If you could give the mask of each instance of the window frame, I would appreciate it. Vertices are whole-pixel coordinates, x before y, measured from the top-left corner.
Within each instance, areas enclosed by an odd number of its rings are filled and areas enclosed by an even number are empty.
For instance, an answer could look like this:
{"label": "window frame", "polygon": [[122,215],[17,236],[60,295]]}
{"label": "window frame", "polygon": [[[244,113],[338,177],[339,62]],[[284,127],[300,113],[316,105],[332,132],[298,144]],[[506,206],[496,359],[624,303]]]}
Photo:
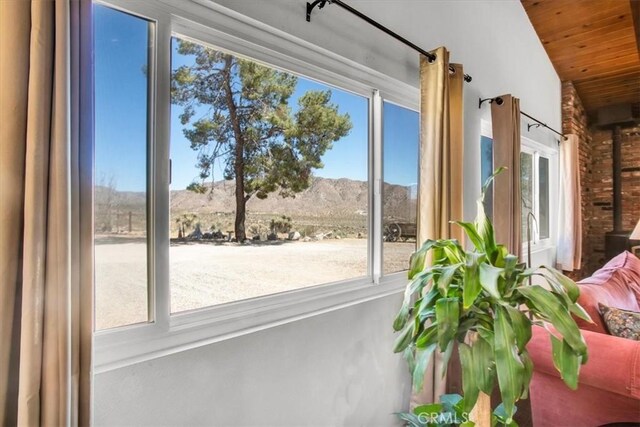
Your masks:
{"label": "window frame", "polygon": [[[549,183],[554,182],[558,182],[558,151],[557,147],[550,147],[521,134],[521,152],[525,152],[534,155],[534,190],[534,202],[536,219],[539,219],[539,195],[538,160],[541,155],[549,160]],[[539,231],[534,227],[535,236],[531,245],[532,253],[543,251],[555,248],[555,244],[557,231],[557,218],[553,215],[549,214],[549,237],[543,239],[539,239]],[[549,184],[549,213],[556,211],[558,200],[558,189]],[[481,118],[481,131],[480,135],[491,139],[493,144],[492,126],[492,122]],[[526,254],[529,248],[528,242],[523,241],[521,247],[521,254]],[[481,165],[478,172],[481,173]]]}
{"label": "window frame", "polygon": [[[382,276],[382,106],[383,100],[414,111],[419,110],[419,89],[212,2],[191,0],[174,4],[169,0],[96,0],[93,2],[148,20],[154,24],[153,53],[150,57],[149,91],[151,124],[148,175],[151,193],[147,195],[149,232],[147,247],[149,268],[148,292],[149,322],[129,325],[94,332],[95,342],[94,373],[102,372],[204,345],[401,292],[406,287],[406,273],[400,272]],[[368,278],[323,284],[260,297],[171,314],[169,279],[169,178],[171,42],[173,36],[189,39],[242,57],[368,98],[369,102],[369,201]]]}
{"label": "window frame", "polygon": [[[537,221],[540,219],[540,202],[539,198],[540,192],[539,163],[540,157],[546,158],[549,163],[549,175],[548,179],[549,183],[556,181],[553,177],[555,170],[557,176],[557,150],[526,137],[521,136],[521,152],[530,154],[532,155],[533,181],[533,211]],[[532,240],[531,247],[532,251],[543,250],[547,248],[555,247],[554,240],[555,242],[554,233],[555,227],[552,213],[554,210],[557,199],[557,190],[550,184],[548,189],[549,205],[549,236],[543,239],[540,238],[539,224],[532,229]],[[529,246],[528,242],[522,241],[523,253],[528,250]]]}

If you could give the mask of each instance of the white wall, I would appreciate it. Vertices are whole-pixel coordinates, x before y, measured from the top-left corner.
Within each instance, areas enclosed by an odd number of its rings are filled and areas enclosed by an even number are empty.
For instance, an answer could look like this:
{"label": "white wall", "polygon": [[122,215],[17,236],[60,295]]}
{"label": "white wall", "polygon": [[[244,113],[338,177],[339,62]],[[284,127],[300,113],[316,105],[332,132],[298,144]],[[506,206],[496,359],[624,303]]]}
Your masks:
{"label": "white wall", "polygon": [[[165,357],[101,373],[95,377],[95,420],[97,425],[197,425],[238,426],[261,425],[285,426],[394,425],[392,412],[405,409],[409,391],[409,382],[403,360],[391,352],[393,337],[390,324],[401,300],[399,294],[353,306]],[[393,0],[362,1],[350,0],[350,4],[428,50],[444,44],[451,52],[452,61],[463,63],[474,82],[465,85],[465,218],[473,218],[480,187],[480,118],[490,120],[489,107],[477,108],[477,99],[509,93],[521,98],[521,109],[559,129],[561,122],[560,82],[520,3],[516,1],[427,1]],[[219,0],[218,3],[384,73],[391,77],[417,86],[418,57],[416,53],[332,5],[314,13],[310,24],[304,20],[305,0]],[[535,129],[530,138],[550,146],[556,143],[551,133]]]}

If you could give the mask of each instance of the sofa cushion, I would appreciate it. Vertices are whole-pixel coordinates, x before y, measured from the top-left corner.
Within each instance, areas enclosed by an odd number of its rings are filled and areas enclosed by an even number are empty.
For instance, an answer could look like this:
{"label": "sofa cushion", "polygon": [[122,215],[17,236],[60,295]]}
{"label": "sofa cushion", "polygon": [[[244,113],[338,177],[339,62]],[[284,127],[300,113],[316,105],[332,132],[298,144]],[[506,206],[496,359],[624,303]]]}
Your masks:
{"label": "sofa cushion", "polygon": [[640,308],[640,260],[629,252],[623,252],[611,260],[591,276],[578,282],[581,293],[578,302],[585,309],[595,323],[591,324],[581,319],[577,319],[578,326],[582,329],[603,333],[608,333],[602,320],[598,307],[598,302],[610,307],[638,312]]}
{"label": "sofa cushion", "polygon": [[603,320],[610,334],[619,337],[640,341],[640,312],[629,311],[607,306],[600,303],[599,308]]}

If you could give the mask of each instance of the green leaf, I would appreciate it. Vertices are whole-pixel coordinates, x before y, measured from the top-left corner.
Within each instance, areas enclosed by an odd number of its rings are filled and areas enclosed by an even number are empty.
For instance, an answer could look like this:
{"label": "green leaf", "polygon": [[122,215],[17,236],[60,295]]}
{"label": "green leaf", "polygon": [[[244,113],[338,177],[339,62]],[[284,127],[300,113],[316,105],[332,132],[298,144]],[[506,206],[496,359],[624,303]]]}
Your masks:
{"label": "green leaf", "polygon": [[497,300],[501,300],[502,299],[498,289],[498,282],[499,278],[503,276],[504,270],[503,268],[498,268],[486,263],[481,263],[479,266],[479,277],[480,283],[483,289],[488,292],[491,296]]}
{"label": "green leaf", "polygon": [[493,227],[490,220],[486,216],[484,209],[483,200],[477,200],[477,216],[475,220],[475,226],[484,244],[484,251],[489,259],[489,260],[493,260],[495,257],[496,245]]}
{"label": "green leaf", "polygon": [[479,337],[471,346],[474,369],[476,377],[476,383],[479,389],[486,394],[491,395],[494,387],[495,367],[493,359],[493,350],[491,345],[481,337]]}
{"label": "green leaf", "polygon": [[516,351],[516,342],[515,335],[509,320],[509,316],[503,307],[497,306],[494,328],[495,335],[494,340],[494,350],[497,376],[505,411],[507,415],[506,422],[511,422],[515,409],[515,404],[522,392],[522,382],[524,371],[524,367]]}
{"label": "green leaf", "polygon": [[550,333],[550,337],[552,344],[552,353],[554,365],[560,373],[563,380],[569,388],[576,391],[578,384],[578,378],[582,357],[574,352],[571,346],[564,339],[561,341]]}
{"label": "green leaf", "polygon": [[415,328],[415,324],[412,322],[407,324],[398,337],[397,337],[394,348],[394,352],[397,353],[401,352],[408,347],[411,342],[414,332]]}
{"label": "green leaf", "polygon": [[510,318],[516,339],[517,346],[520,352],[524,350],[526,345],[532,337],[532,325],[530,320],[526,316],[526,315],[519,310],[511,306],[503,305],[503,306],[507,311]]}
{"label": "green leaf", "polygon": [[540,268],[547,270],[553,277],[565,290],[567,294],[573,303],[575,303],[579,297],[580,293],[579,289],[577,285],[574,281],[567,277],[557,270],[551,267],[543,266]]}
{"label": "green leaf", "polygon": [[416,340],[415,344],[417,348],[425,348],[433,344],[437,343],[437,329],[438,323],[432,323],[420,334]]}
{"label": "green leaf", "polygon": [[415,349],[414,347],[410,345],[411,346],[407,346],[403,352],[403,357],[407,363],[409,370],[410,373],[414,373],[413,372],[415,368],[416,361],[415,360]]}
{"label": "green leaf", "polygon": [[534,364],[528,352],[529,351],[524,350],[520,355],[520,359],[522,360],[524,367],[523,385],[523,389],[521,397],[523,399],[527,399],[531,380],[533,375]]}
{"label": "green leaf", "polygon": [[463,405],[463,410],[466,412],[470,412],[476,404],[480,390],[476,381],[475,366],[473,362],[473,354],[470,346],[464,343],[460,343],[458,347],[462,371]]}
{"label": "green leaf", "polygon": [[484,253],[485,249],[484,247],[484,243],[477,230],[475,224],[467,222],[455,221],[454,223],[458,225],[463,228],[466,234],[474,245],[477,250]]}
{"label": "green leaf", "polygon": [[433,270],[429,270],[427,271],[421,272],[409,283],[405,289],[403,302],[401,308],[396,316],[394,320],[393,327],[396,332],[404,328],[409,317],[410,304],[412,296],[416,293],[421,292],[424,287],[429,283],[434,274]]}
{"label": "green leaf", "polygon": [[455,274],[458,270],[463,264],[459,263],[444,267],[441,271],[441,275],[437,278],[437,287],[440,292],[441,296],[446,296],[449,286],[451,283]]}
{"label": "green leaf", "polygon": [[[508,415],[505,410],[504,405],[503,403],[500,403],[493,412],[493,414],[499,422],[508,427],[517,427],[517,424],[513,421],[510,422],[512,423],[507,423]],[[514,412],[514,415],[517,411],[517,407]]]}
{"label": "green leaf", "polygon": [[436,303],[436,320],[438,328],[438,343],[441,351],[445,351],[449,342],[455,337],[458,328],[459,318],[459,302],[457,298],[441,298]]}
{"label": "green leaf", "polygon": [[[480,327],[476,328],[477,333],[487,342],[491,345],[493,346],[494,338],[494,332],[491,330],[484,327]],[[490,325],[493,326],[493,324]]]}
{"label": "green leaf", "polygon": [[551,332],[549,335],[551,341],[552,347],[552,359],[555,367],[560,373],[562,362],[561,364],[562,344],[562,340],[556,338]]}
{"label": "green leaf", "polygon": [[412,378],[414,387],[414,391],[418,392],[422,389],[424,381],[424,373],[432,355],[437,345],[433,344],[425,348],[416,351],[415,361],[416,359],[415,367],[412,374]]}
{"label": "green leaf", "polygon": [[535,308],[547,318],[560,333],[577,354],[582,355],[586,355],[587,347],[578,327],[568,311],[557,296],[538,285],[527,287],[522,287],[518,288],[518,292],[534,304]]}
{"label": "green leaf", "polygon": [[463,295],[463,307],[465,310],[470,308],[474,303],[482,289],[479,278],[479,264],[484,256],[482,253],[467,252],[466,257],[466,267],[464,272]]}
{"label": "green leaf", "polygon": [[455,340],[450,340],[445,351],[440,354],[442,354],[441,375],[442,379],[446,378],[449,363],[451,356],[453,352]]}
{"label": "green leaf", "polygon": [[594,323],[590,316],[589,315],[581,305],[576,302],[577,303],[570,304],[569,307],[570,312],[574,315],[588,322],[593,323]]}
{"label": "green leaf", "polygon": [[424,270],[425,264],[425,260],[428,249],[421,248],[410,256],[410,268],[408,274],[408,279],[413,279],[416,275]]}

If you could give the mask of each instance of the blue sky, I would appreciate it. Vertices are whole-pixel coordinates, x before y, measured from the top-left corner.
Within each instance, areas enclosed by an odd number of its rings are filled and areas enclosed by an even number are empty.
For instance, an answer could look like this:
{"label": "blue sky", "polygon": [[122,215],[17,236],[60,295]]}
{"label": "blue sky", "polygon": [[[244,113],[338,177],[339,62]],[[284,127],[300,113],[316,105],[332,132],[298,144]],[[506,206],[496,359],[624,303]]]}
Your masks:
{"label": "blue sky", "polygon": [[[148,22],[103,6],[95,5],[95,44],[96,180],[99,186],[103,178],[114,177],[118,190],[141,191],[145,189],[145,178],[147,126],[147,80],[143,70],[147,62],[148,42]],[[353,126],[349,135],[335,143],[323,157],[324,168],[314,172],[316,176],[331,178],[347,178],[367,181],[368,116],[368,99],[335,88],[332,88],[332,102],[339,106],[339,111],[350,115]],[[417,180],[418,113],[385,102],[384,109],[384,166],[385,182],[406,185],[414,184]],[[183,128],[178,118],[183,108],[172,104],[171,125],[171,156],[173,165],[171,189],[183,189],[199,175],[196,165],[197,153],[190,148],[190,143],[183,135]],[[309,90],[326,90],[328,86],[300,77],[290,103],[295,111],[298,98]],[[188,64],[193,58],[178,55],[174,47],[172,54],[172,68]],[[223,178],[219,168],[214,171],[216,181]]]}

